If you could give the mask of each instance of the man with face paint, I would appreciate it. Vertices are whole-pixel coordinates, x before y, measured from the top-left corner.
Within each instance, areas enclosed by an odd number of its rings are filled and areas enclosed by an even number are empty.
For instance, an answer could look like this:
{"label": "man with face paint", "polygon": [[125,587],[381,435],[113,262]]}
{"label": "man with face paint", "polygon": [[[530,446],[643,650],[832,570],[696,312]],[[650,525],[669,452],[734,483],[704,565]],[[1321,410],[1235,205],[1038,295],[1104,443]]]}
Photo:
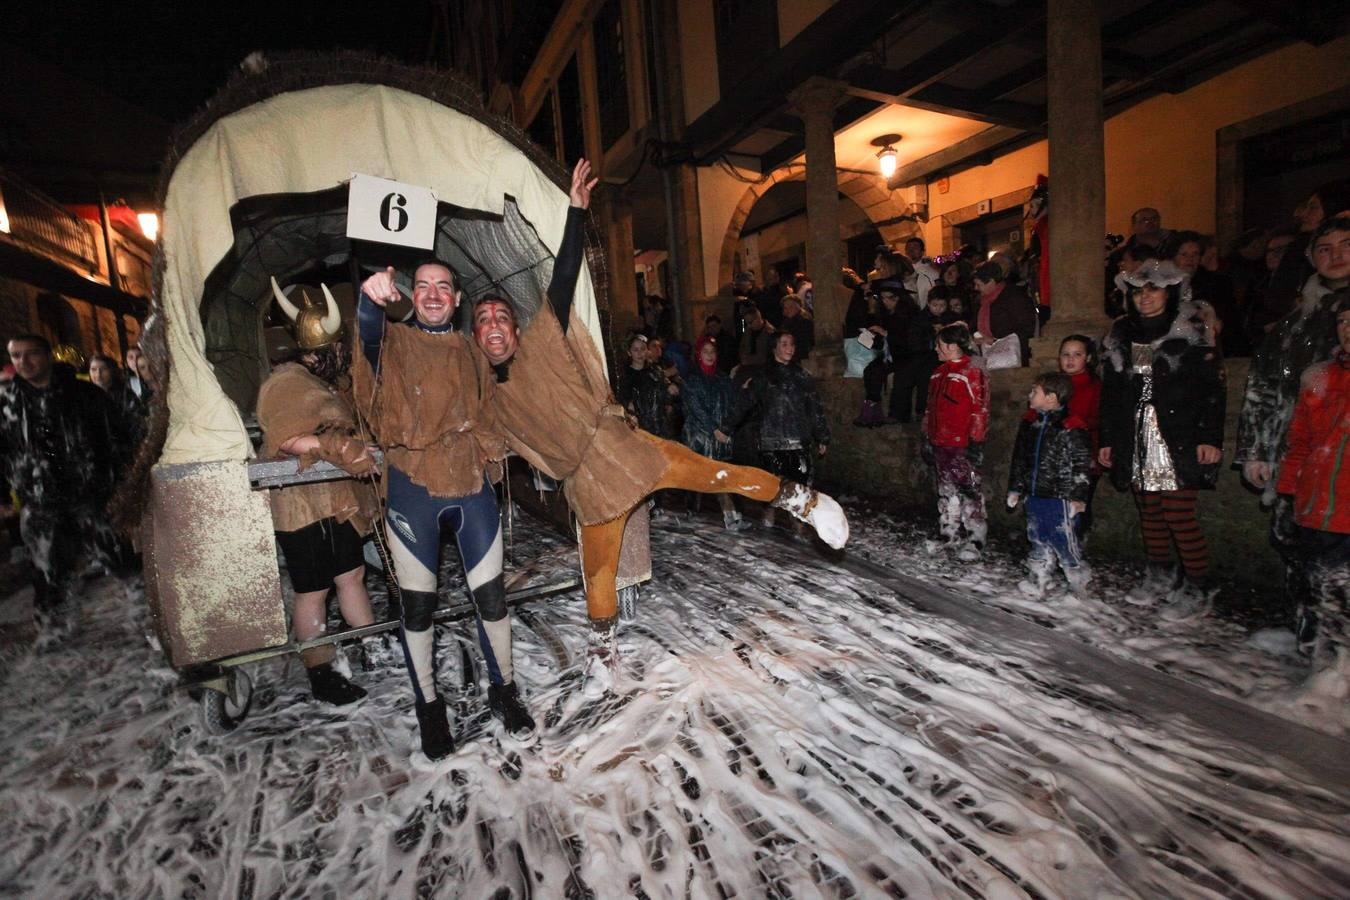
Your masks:
{"label": "man with face paint", "polygon": [[504,455],[482,402],[474,352],[466,336],[454,329],[453,317],[461,297],[453,271],[434,259],[416,267],[412,297],[415,314],[409,324],[388,323],[382,308],[399,296],[392,267],[364,281],[358,306],[360,348],[353,365],[355,397],[385,453],[386,529],[402,602],[401,637],[415,694],[422,749],[431,760],[448,755],[454,749],[443,699],[436,690],[432,619],[437,603],[437,579],[441,531],[448,528],[457,541],[469,593],[477,613],[478,636],[489,674],[489,707],[513,739],[531,738],[536,725],[523,705],[513,679],[510,623],[502,574],[503,546],[497,502],[491,482],[500,469],[487,463]]}
{"label": "man with face paint", "polygon": [[704,493],[736,493],[783,508],[814,527],[825,543],[841,548],[848,538],[848,524],[839,505],[830,497],[758,469],[715,462],[673,442],[664,440],[632,427],[610,393],[601,356],[571,305],[582,262],[584,216],[595,181],[590,178],[590,164],[582,159],[573,171],[567,222],[544,303],[522,330],[509,299],[489,294],[475,303],[474,336],[482,355],[484,397],[509,447],[550,477],[563,481],[564,493],[581,526],[581,556],[590,620],[598,630],[609,631],[618,615],[615,581],[625,523],[633,508],[654,490],[672,488]]}

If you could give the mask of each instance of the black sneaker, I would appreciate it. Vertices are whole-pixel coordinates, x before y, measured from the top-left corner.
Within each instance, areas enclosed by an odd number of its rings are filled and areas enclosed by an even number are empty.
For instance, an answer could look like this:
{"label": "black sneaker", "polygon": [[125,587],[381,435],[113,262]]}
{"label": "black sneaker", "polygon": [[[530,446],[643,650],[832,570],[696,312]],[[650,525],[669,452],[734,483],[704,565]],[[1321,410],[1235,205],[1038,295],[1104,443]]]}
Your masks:
{"label": "black sneaker", "polygon": [[518,740],[528,739],[535,734],[536,724],[521,701],[517,685],[514,682],[502,685],[489,685],[488,702],[491,713],[503,723],[503,728],[508,735]]}
{"label": "black sneaker", "polygon": [[430,760],[439,760],[454,752],[455,746],[451,733],[444,701],[440,696],[428,703],[420,701],[416,702],[416,710],[422,751]]}
{"label": "black sneaker", "polygon": [[314,698],[323,702],[339,706],[353,703],[366,696],[366,691],[346,678],[335,670],[330,663],[306,669]]}

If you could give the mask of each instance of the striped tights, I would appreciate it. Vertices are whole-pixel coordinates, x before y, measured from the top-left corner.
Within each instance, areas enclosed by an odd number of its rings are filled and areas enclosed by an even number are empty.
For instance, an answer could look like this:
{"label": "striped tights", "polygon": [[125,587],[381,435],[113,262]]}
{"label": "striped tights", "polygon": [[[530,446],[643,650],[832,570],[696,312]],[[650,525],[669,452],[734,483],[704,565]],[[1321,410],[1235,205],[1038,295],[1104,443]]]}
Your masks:
{"label": "striped tights", "polygon": [[1186,576],[1195,582],[1208,576],[1209,554],[1206,541],[1196,516],[1197,490],[1193,488],[1174,491],[1135,491],[1134,495],[1139,509],[1143,538],[1149,562],[1165,565],[1171,563],[1171,550],[1174,543]]}

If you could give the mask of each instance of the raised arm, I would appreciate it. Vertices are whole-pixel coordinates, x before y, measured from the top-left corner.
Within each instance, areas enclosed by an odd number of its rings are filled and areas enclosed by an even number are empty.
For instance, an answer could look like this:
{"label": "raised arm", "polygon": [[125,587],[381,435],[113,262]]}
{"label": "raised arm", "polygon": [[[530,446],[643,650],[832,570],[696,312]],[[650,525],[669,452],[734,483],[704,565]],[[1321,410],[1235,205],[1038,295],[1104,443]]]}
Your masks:
{"label": "raised arm", "polygon": [[394,280],[395,269],[389,267],[385,271],[372,274],[361,286],[357,309],[358,338],[361,350],[373,371],[378,372],[380,360],[379,356],[383,331],[386,326],[384,307],[390,302],[398,299],[399,295]]}
{"label": "raised arm", "polygon": [[552,277],[547,291],[548,297],[564,333],[568,327],[571,307],[583,257],[584,241],[583,229],[585,212],[589,208],[591,191],[599,180],[591,178],[591,165],[584,158],[575,165],[568,199],[570,203],[563,239],[555,261]]}

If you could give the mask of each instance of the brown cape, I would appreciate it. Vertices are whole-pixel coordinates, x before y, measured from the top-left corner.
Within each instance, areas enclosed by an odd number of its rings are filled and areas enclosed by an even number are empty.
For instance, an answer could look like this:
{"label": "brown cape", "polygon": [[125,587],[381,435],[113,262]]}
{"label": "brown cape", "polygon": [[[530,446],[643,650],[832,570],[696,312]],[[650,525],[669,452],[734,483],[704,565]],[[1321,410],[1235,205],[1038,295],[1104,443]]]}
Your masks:
{"label": "brown cape", "polygon": [[[353,370],[356,401],[385,452],[386,461],[436,496],[459,497],[474,494],[482,488],[486,461],[503,459],[505,447],[492,424],[489,406],[482,402],[475,359],[481,354],[458,332],[431,334],[412,326],[389,322],[382,342],[380,371],[377,377],[362,353],[355,353]],[[494,482],[500,478],[500,466],[494,462],[488,471]]]}
{"label": "brown cape", "polygon": [[480,378],[498,424],[510,448],[546,474],[564,482],[564,494],[581,525],[602,524],[625,514],[651,492],[668,465],[657,441],[631,425],[612,397],[599,352],[574,310],[565,335],[551,306],[547,301],[523,331],[505,383],[497,383],[487,359],[479,352]]}
{"label": "brown cape", "polygon": [[[349,398],[296,363],[286,363],[276,368],[260,389],[256,411],[264,436],[263,452],[268,458],[282,456],[280,446],[295,437],[332,429],[354,433],[356,424]],[[373,487],[354,478],[269,489],[268,494],[276,532],[294,531],[331,516],[340,523],[350,521],[362,535],[368,533],[377,508]]]}

